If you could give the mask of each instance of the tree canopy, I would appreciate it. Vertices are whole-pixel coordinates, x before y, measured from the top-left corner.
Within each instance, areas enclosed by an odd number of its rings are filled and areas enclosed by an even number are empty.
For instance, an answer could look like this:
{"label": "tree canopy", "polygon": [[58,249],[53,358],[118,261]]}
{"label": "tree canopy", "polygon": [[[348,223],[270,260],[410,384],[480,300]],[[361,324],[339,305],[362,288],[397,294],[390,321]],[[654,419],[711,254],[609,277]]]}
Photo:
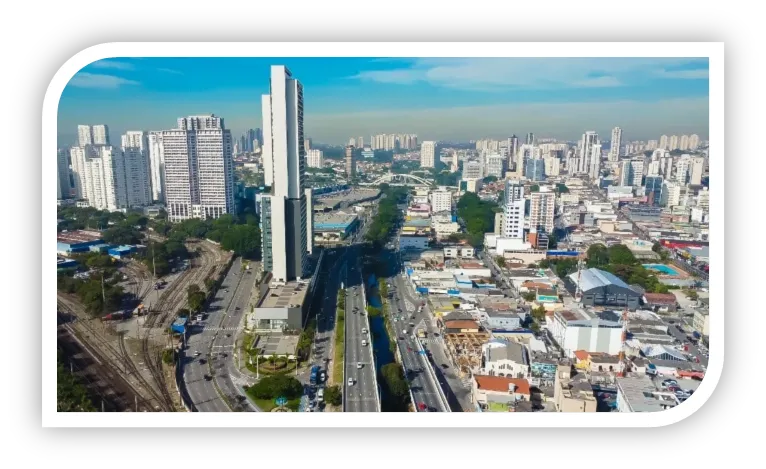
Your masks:
{"label": "tree canopy", "polygon": [[498,206],[493,202],[481,200],[475,193],[467,192],[459,199],[457,206],[458,215],[464,221],[468,237],[469,243],[475,247],[482,246],[484,234],[494,229],[494,223],[495,211]]}
{"label": "tree canopy", "polygon": [[277,374],[264,377],[257,383],[248,389],[253,396],[258,399],[274,399],[280,397],[284,397],[288,399],[295,399],[300,397],[303,393],[303,385],[295,377],[282,374]]}

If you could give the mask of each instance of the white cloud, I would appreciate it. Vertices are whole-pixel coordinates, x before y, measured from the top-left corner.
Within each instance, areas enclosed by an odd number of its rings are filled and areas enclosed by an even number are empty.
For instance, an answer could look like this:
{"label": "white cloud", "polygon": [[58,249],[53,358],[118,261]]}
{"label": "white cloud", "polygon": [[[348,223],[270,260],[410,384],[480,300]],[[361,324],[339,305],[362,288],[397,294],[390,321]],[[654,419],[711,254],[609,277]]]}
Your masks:
{"label": "white cloud", "polygon": [[513,88],[536,89],[548,89],[621,86],[639,82],[655,77],[683,79],[703,77],[707,75],[707,65],[699,64],[696,70],[668,71],[668,67],[675,67],[698,62],[699,59],[653,58],[427,58],[410,60],[409,66],[391,70],[370,70],[361,72],[353,78],[384,83],[407,84],[423,82],[436,86],[489,91]]}
{"label": "white cloud", "polygon": [[100,74],[95,74],[84,72],[80,72],[73,77],[68,84],[70,86],[82,88],[115,89],[123,85],[138,85],[139,82],[122,78],[116,76]]}
{"label": "white cloud", "polygon": [[106,69],[127,70],[133,70],[134,66],[127,62],[123,62],[111,60],[100,60],[89,65],[94,68]]}
{"label": "white cloud", "polygon": [[172,74],[182,75],[183,73],[177,70],[166,68],[158,68],[157,71],[165,73]]}

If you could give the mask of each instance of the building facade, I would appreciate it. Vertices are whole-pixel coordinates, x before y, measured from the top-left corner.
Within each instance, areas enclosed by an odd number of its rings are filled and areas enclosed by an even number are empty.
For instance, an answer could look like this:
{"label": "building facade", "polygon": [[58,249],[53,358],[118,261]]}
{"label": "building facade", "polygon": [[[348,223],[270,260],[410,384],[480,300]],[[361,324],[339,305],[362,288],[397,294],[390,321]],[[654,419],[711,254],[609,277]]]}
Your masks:
{"label": "building facade", "polygon": [[420,154],[421,164],[421,168],[433,168],[435,164],[435,156],[436,142],[432,141],[423,141],[421,147]]}
{"label": "building facade", "polygon": [[544,188],[540,188],[540,192],[534,192],[530,194],[530,218],[529,216],[530,227],[534,227],[539,231],[543,231],[547,233],[552,233],[554,228],[555,204],[555,193]]}

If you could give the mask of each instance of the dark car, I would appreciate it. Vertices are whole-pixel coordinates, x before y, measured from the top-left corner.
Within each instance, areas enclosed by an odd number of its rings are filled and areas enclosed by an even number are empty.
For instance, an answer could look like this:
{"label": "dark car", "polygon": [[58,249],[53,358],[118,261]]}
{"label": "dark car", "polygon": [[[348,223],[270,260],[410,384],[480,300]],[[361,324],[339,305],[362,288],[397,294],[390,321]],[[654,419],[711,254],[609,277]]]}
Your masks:
{"label": "dark car", "polygon": [[206,359],[202,358],[204,359],[199,359],[199,363],[203,365],[207,363]]}
{"label": "dark car", "polygon": [[211,381],[212,379],[212,377],[210,375],[206,374],[205,373],[204,378],[207,381]]}
{"label": "dark car", "polygon": [[404,337],[403,336],[399,336],[398,339],[400,340],[404,340]]}
{"label": "dark car", "polygon": [[441,367],[445,369],[447,369],[450,367],[446,364],[442,364]]}

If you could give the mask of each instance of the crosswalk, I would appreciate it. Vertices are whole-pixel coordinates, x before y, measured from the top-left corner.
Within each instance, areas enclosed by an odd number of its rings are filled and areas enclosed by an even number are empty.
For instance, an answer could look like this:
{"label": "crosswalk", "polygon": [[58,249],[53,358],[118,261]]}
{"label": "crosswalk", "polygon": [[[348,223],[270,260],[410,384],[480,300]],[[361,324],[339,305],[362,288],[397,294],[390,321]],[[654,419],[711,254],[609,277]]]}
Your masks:
{"label": "crosswalk", "polygon": [[210,326],[203,326],[201,330],[204,331],[219,331],[230,332],[234,332],[238,330],[238,327],[223,327],[225,328]]}

